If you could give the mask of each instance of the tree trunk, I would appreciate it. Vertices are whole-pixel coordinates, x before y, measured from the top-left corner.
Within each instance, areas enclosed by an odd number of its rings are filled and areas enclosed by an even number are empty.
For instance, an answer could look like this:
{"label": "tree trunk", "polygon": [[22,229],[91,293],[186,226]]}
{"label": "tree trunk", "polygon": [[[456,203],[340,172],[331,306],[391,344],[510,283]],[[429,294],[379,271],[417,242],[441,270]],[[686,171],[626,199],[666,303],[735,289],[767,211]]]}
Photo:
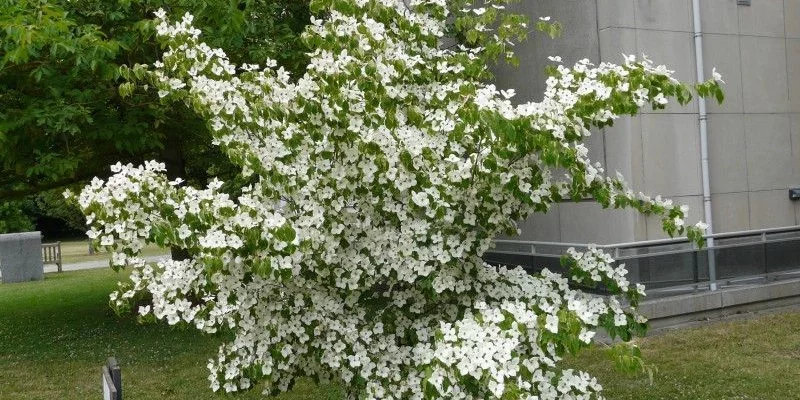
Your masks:
{"label": "tree trunk", "polygon": [[[168,131],[161,155],[166,167],[166,173],[168,178],[172,180],[186,175],[186,169],[184,152],[180,136],[172,128]],[[185,249],[171,245],[171,258],[174,260],[186,260],[191,258],[191,254]]]}

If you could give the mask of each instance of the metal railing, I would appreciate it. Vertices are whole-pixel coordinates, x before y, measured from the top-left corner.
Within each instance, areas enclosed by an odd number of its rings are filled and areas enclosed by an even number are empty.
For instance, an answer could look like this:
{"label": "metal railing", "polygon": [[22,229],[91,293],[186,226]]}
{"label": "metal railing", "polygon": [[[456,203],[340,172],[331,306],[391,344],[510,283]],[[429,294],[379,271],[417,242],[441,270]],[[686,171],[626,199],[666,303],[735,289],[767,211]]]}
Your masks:
{"label": "metal railing", "polygon": [[[595,246],[612,255],[618,264],[626,264],[631,282],[646,284],[650,296],[665,296],[749,284],[763,283],[776,280],[800,277],[800,226],[787,227],[707,235],[709,246],[701,249],[685,238],[657,240],[601,245]],[[568,248],[586,249],[589,244],[510,240],[495,240],[495,246],[483,255],[487,262],[509,265],[520,265],[529,270],[536,271],[546,267],[552,270],[560,270],[560,258]]]}

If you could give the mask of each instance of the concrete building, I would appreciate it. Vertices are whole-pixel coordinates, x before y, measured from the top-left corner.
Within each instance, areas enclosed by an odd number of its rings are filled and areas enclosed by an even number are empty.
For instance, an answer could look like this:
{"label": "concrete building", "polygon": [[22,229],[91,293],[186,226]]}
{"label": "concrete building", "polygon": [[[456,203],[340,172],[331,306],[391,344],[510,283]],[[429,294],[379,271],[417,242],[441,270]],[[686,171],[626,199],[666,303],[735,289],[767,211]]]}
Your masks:
{"label": "concrete building", "polygon": [[[737,0],[698,0],[705,77],[710,77],[713,66],[724,76],[726,99],[722,105],[707,101],[708,169],[714,233],[800,225],[800,201],[790,201],[788,189],[800,187],[800,0],[753,0],[751,5],[739,5]],[[693,0],[538,0],[514,5],[533,19],[548,15],[564,24],[563,37],[553,40],[539,33],[517,47],[521,60],[521,68],[500,67],[496,81],[500,88],[515,87],[520,101],[537,100],[544,88],[543,67],[548,63],[547,56],[560,55],[568,66],[582,57],[595,61],[623,62],[621,54],[645,54],[654,61],[676,71],[677,78],[688,83],[697,81]],[[690,207],[689,221],[708,220],[704,212],[699,106],[697,99],[686,106],[672,105],[661,111],[644,110],[641,116],[619,119],[614,126],[594,134],[589,143],[591,158],[604,164],[608,173],[621,172],[636,191],[662,195]],[[603,210],[592,202],[558,204],[546,215],[538,215],[522,223],[522,240],[586,243],[619,243],[663,238],[659,220],[643,217],[632,211]]]}

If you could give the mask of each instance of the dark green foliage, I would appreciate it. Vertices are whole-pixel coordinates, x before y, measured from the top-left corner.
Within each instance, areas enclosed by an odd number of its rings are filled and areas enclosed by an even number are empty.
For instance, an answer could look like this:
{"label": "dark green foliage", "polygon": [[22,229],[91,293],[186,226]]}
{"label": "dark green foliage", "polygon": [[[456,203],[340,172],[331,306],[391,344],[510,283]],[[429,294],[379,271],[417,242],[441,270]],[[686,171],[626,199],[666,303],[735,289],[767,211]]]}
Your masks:
{"label": "dark green foliage", "polygon": [[23,201],[7,201],[5,202],[0,202],[0,234],[9,233],[25,232],[34,230],[34,225],[30,215],[23,210]]}
{"label": "dark green foliage", "polygon": [[34,212],[38,215],[61,221],[66,229],[82,232],[86,230],[85,216],[81,212],[76,204],[64,198],[61,190],[57,189],[43,192],[31,197],[35,208]]}
{"label": "dark green foliage", "polygon": [[202,181],[209,175],[232,175],[225,156],[210,146],[205,125],[189,110],[178,104],[161,104],[153,92],[139,88],[124,98],[119,95],[124,65],[149,64],[160,58],[160,49],[154,42],[153,12],[162,7],[175,16],[190,11],[211,47],[222,47],[235,62],[275,58],[291,72],[301,71],[306,55],[297,37],[309,19],[306,2],[289,0],[196,1],[190,0],[56,0],[0,0],[0,198],[15,198],[108,174],[108,165],[116,161],[135,162],[155,158],[165,161],[175,174]]}

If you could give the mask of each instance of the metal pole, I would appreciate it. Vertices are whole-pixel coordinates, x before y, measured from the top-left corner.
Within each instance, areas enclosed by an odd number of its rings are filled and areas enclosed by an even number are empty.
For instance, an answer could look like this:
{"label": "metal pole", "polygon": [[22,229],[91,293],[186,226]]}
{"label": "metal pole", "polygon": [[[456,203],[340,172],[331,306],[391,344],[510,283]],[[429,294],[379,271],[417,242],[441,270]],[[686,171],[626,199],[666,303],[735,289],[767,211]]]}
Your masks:
{"label": "metal pole", "polygon": [[[698,96],[699,123],[701,147],[701,162],[702,182],[704,209],[704,218],[707,225],[707,235],[713,235],[713,227],[709,169],[709,160],[707,125],[707,115],[705,99]],[[700,0],[692,0],[693,9],[694,37],[696,65],[697,83],[705,82],[702,40],[702,30],[700,8]],[[716,274],[716,266],[714,250],[714,239],[711,237],[707,239],[708,251],[709,286],[712,291],[717,289]]]}

